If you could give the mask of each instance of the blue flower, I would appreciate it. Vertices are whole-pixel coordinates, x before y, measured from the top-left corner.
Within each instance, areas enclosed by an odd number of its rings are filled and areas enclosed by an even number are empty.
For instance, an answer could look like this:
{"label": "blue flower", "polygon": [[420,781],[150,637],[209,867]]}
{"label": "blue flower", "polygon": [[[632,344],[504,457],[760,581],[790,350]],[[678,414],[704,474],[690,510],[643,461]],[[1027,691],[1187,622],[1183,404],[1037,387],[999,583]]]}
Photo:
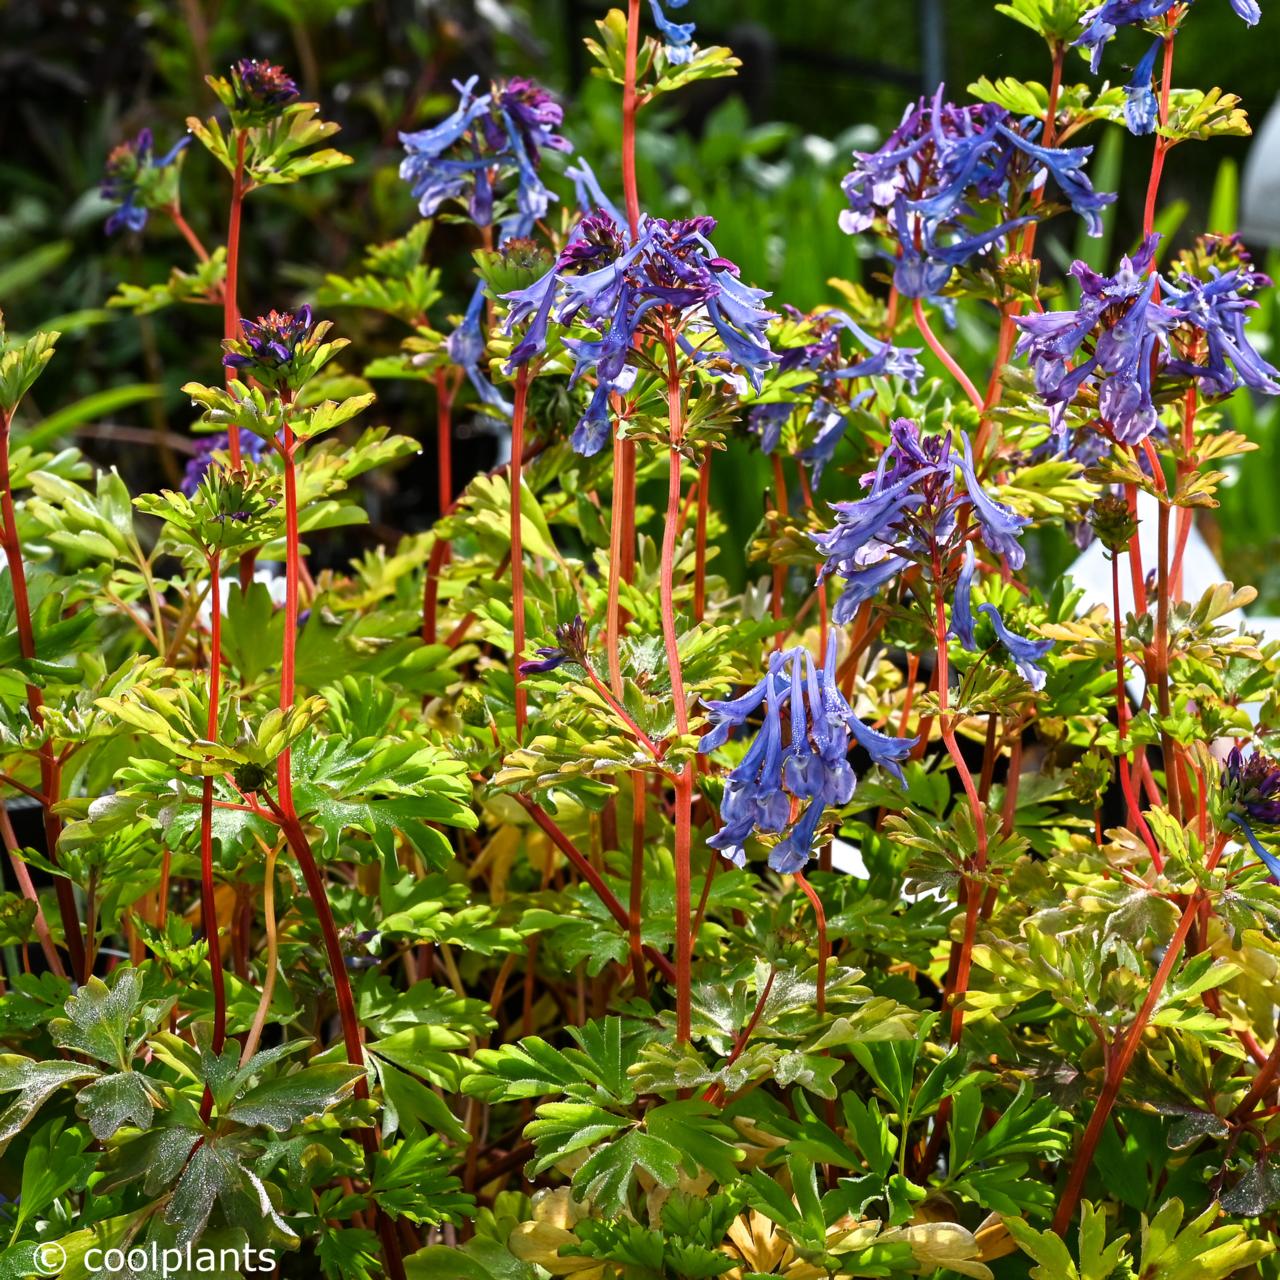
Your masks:
{"label": "blue flower", "polygon": [[[754,405],[748,416],[748,427],[760,437],[762,451],[769,456],[780,446],[782,427],[810,396],[805,422],[818,427],[811,444],[799,451],[798,458],[812,465],[814,486],[821,482],[822,474],[849,426],[852,412],[874,394],[870,388],[851,394],[844,385],[855,380],[879,376],[903,378],[914,393],[923,372],[918,349],[900,348],[867,334],[849,315],[835,308],[822,308],[808,316],[788,307],[790,316],[804,325],[807,341],[778,351],[777,371],[782,374],[813,373],[813,380],[794,391],[794,378],[784,383],[785,392],[797,398]],[[864,351],[850,364],[842,349],[841,333],[849,332]]]}
{"label": "blue flower", "polygon": [[[896,287],[910,297],[934,297],[945,287],[954,271],[1036,215],[1004,220],[999,217],[1013,190],[1035,191],[1051,176],[1075,211],[1086,218],[1090,234],[1101,234],[1100,210],[1115,197],[1095,192],[1082,170],[1091,148],[1043,148],[1034,141],[1043,125],[1031,117],[1018,121],[996,103],[959,107],[944,100],[941,86],[932,98],[910,105],[898,127],[878,151],[855,153],[855,166],[842,183],[849,206],[840,216],[840,227],[852,235],[876,228],[897,240]],[[977,217],[994,201],[996,217]]]}
{"label": "blue flower", "polygon": [[[1091,70],[1096,73],[1099,69],[1103,49],[1121,26],[1151,23],[1166,14],[1182,0],[1106,0],[1083,13],[1081,21],[1085,28],[1074,44],[1090,50]],[[1233,11],[1249,25],[1256,25],[1262,15],[1257,0],[1230,0]]]}
{"label": "blue flower", "polygon": [[191,141],[189,136],[182,137],[160,158],[153,157],[153,136],[150,128],[143,128],[132,141],[119,144],[108,157],[100,190],[103,198],[119,205],[108,218],[104,227],[106,234],[113,235],[123,229],[138,232],[146,226],[150,208],[176,201],[176,173],[164,174]]}
{"label": "blue flower", "polygon": [[1157,38],[1135,68],[1134,76],[1127,86],[1124,113],[1127,126],[1130,132],[1136,135],[1145,135],[1154,132],[1158,117],[1158,102],[1152,83],[1156,58],[1164,42]]}
{"label": "blue flower", "polygon": [[557,669],[566,663],[587,664],[588,632],[582,618],[579,614],[572,622],[561,625],[556,630],[556,646],[541,646],[535,651],[538,659],[522,662],[519,667],[520,675],[544,674]]}
{"label": "blue flower", "polygon": [[1013,659],[1017,669],[1033,690],[1038,691],[1044,687],[1047,675],[1038,664],[1053,646],[1052,639],[1034,640],[1020,636],[1008,629],[996,607],[989,603],[982,603],[977,610],[989,618],[1000,642]]}
{"label": "blue flower", "polygon": [[1280,763],[1255,747],[1247,758],[1237,745],[1231,750],[1223,767],[1220,782],[1225,801],[1230,808],[1246,816],[1250,821],[1271,826],[1280,825]]}
{"label": "blue flower", "polygon": [[492,225],[497,194],[494,183],[510,177],[515,179],[515,211],[501,224],[502,239],[528,235],[556,197],[545,187],[539,173],[543,150],[570,151],[570,143],[554,131],[562,122],[562,109],[546,91],[526,78],[516,78],[476,96],[477,76],[463,83],[454,82],[461,98],[453,113],[434,127],[399,135],[407,153],[400,166],[400,176],[408,182],[424,217],[433,216],[449,200],[465,201],[471,220],[480,228]]}
{"label": "blue flower", "polygon": [[[1120,269],[1111,278],[1100,275],[1080,261],[1070,269],[1081,285],[1082,300],[1078,310],[1015,318],[1023,333],[1014,354],[1030,357],[1037,391],[1049,405],[1070,403],[1087,383],[1097,391],[1099,417],[1117,441],[1131,445],[1144,439],[1156,426],[1157,415],[1152,396],[1152,367],[1177,317],[1154,299],[1155,275],[1149,274],[1159,237],[1149,236],[1134,256],[1122,258]],[[1070,366],[1087,339],[1094,352]]]}
{"label": "blue flower", "polygon": [[272,311],[253,320],[240,319],[241,336],[237,339],[224,341],[223,365],[237,371],[243,379],[250,375],[273,385],[297,372],[302,365],[303,358],[312,352],[329,327],[328,322],[317,325],[309,305],[304,305],[295,312]]}
{"label": "blue flower", "polygon": [[[674,64],[684,64],[690,61],[695,51],[692,42],[696,27],[693,23],[679,23],[671,21],[666,15],[663,9],[663,0],[649,0],[653,20],[665,42],[665,50],[668,61]],[[689,0],[664,0],[668,7],[673,8],[683,8]]]}
{"label": "blue flower", "polygon": [[[954,457],[951,432],[922,438],[915,422],[900,418],[890,425],[892,441],[881,457],[875,473],[864,479],[869,491],[862,499],[831,504],[837,520],[831,531],[812,536],[824,560],[818,581],[837,573],[846,584],[832,612],[837,623],[847,623],[858,608],[913,563],[928,564],[951,557],[950,545],[958,529],[957,514],[966,507],[973,515],[981,539],[991,552],[1017,569],[1026,559],[1018,538],[1029,521],[989,496],[977,478],[967,437],[960,433],[961,457]],[[965,487],[956,486],[957,467]]]}
{"label": "blue flower", "polygon": [[278,114],[280,109],[299,98],[298,84],[279,66],[263,59],[241,58],[231,67],[231,81],[236,111],[251,114],[263,122]]}
{"label": "blue flower", "polygon": [[[1175,355],[1169,362],[1169,370],[1198,378],[1205,394],[1227,395],[1242,386],[1267,395],[1280,394],[1280,373],[1254,349],[1245,330],[1246,316],[1259,305],[1246,295],[1272,284],[1267,276],[1249,269],[1247,264],[1223,272],[1211,267],[1211,280],[1203,281],[1182,273],[1175,282],[1164,280],[1166,299],[1182,323],[1174,332]],[[1199,361],[1187,358],[1194,353],[1203,356]]]}
{"label": "blue flower", "polygon": [[[976,611],[988,617],[999,642],[1013,659],[1017,669],[1033,690],[1038,691],[1044,687],[1047,673],[1038,665],[1053,646],[1053,640],[1032,640],[1010,631],[995,605],[983,602]],[[966,543],[963,563],[955,585],[949,631],[967,652],[979,652],[972,598],[976,559],[972,543]]]}
{"label": "blue flower", "polygon": [[[740,764],[728,775],[721,811],[722,829],[707,842],[740,866],[745,865],[745,842],[755,834],[787,834],[772,849],[768,863],[774,871],[790,875],[803,870],[812,856],[814,842],[826,810],[845,806],[853,796],[857,780],[848,760],[852,741],[868,752],[872,761],[902,779],[901,766],[917,741],[881,734],[860,721],[836,684],[837,640],[832,633],[821,670],[806,649],[799,647],[772,656],[768,673],[754,688],[735,700],[706,702],[712,725],[698,746],[704,755],[724,745],[732,728],[741,727],[765,705],[764,721]],[[783,711],[789,715],[789,734],[783,731]]]}
{"label": "blue flower", "polygon": [[512,410],[510,405],[488,378],[482,368],[487,342],[482,320],[486,302],[483,281],[476,285],[463,320],[446,340],[446,351],[451,362],[464,371],[483,404],[505,416],[510,416]]}
{"label": "blue flower", "polygon": [[1022,531],[1030,522],[1028,518],[1020,516],[988,495],[976,476],[968,437],[960,433],[962,452],[957,464],[965,480],[966,492],[980,528],[982,539],[989,550],[1001,557],[1015,570],[1020,569],[1025,561],[1025,552],[1019,540]]}
{"label": "blue flower", "polygon": [[[564,344],[576,356],[574,383],[586,372],[597,372],[597,386],[573,437],[578,452],[597,452],[609,437],[608,391],[628,388],[636,371],[628,362],[637,335],[650,312],[661,314],[664,324],[678,331],[683,349],[714,372],[741,370],[758,389],[764,370],[779,360],[769,347],[765,329],[774,316],[762,306],[767,294],[743,284],[733,263],[719,257],[708,237],[716,223],[709,216],[683,220],[644,219],[634,243],[619,222],[604,208],[581,219],[551,270],[527,288],[502,295],[510,305],[504,331],[526,328],[507,361],[510,371],[545,351],[551,323],[567,326],[578,322],[597,330],[599,338],[567,337]],[[687,334],[712,330],[719,342],[690,344]],[[589,188],[595,182],[586,169],[580,178]]]}
{"label": "blue flower", "polygon": [[976,556],[971,542],[966,542],[962,566],[955,586],[949,634],[955,637],[966,651],[977,652],[978,648],[975,633],[975,622],[972,606],[972,590],[976,564]]}
{"label": "blue flower", "polygon": [[1070,270],[1080,283],[1082,295],[1079,309],[1016,318],[1023,333],[1014,354],[1029,358],[1038,392],[1048,406],[1067,406],[1087,387],[1097,394],[1097,416],[1116,442],[1137,444],[1155,429],[1159,421],[1153,392],[1156,378],[1174,375],[1197,380],[1205,395],[1227,395],[1242,385],[1266,394],[1280,394],[1280,374],[1253,349],[1244,328],[1247,315],[1256,305],[1246,295],[1269,282],[1234,251],[1238,264],[1225,272],[1210,264],[1208,282],[1184,272],[1173,283],[1151,271],[1158,237],[1153,235],[1110,277],[1100,275],[1079,261]]}

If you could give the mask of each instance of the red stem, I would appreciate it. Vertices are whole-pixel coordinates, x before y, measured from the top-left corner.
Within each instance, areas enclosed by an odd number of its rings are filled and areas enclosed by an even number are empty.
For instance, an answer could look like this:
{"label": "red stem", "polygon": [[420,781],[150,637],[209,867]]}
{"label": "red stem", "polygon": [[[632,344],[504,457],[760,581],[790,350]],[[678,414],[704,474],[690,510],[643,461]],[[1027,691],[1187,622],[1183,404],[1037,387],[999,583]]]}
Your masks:
{"label": "red stem", "polygon": [[913,301],[913,314],[919,331],[933,353],[958,382],[973,405],[981,413],[984,409],[983,399],[968,376],[937,338],[930,326],[920,299],[916,297]]}
{"label": "red stem", "polygon": [[201,263],[209,261],[209,254],[204,245],[185,219],[178,204],[176,202],[166,210],[175,227],[182,235]]}
{"label": "red stem", "polygon": [[[565,855],[576,870],[590,886],[619,926],[626,930],[630,927],[628,913],[598,871],[551,818],[527,796],[515,794],[515,798],[540,828]],[[668,982],[675,982],[677,973],[665,956],[644,945],[643,952]]]}
{"label": "red stem", "polygon": [[434,382],[437,394],[437,459],[438,481],[438,508],[442,515],[449,512],[453,505],[452,468],[452,405],[454,392],[449,383],[449,371],[443,367],[436,371]]}
{"label": "red stem", "polygon": [[615,697],[621,699],[623,691],[620,661],[619,641],[621,625],[620,592],[623,564],[623,545],[624,528],[627,522],[624,515],[625,495],[623,480],[625,442],[616,434],[613,444],[613,475],[614,481],[610,519],[610,541],[607,596],[606,629],[606,646],[610,683]]}
{"label": "red stem", "polygon": [[526,629],[521,509],[524,435],[529,375],[527,365],[521,365],[516,377],[512,426],[510,493],[510,528],[513,624],[513,652],[512,671],[514,687],[516,730],[517,743],[522,740],[527,718],[527,694],[520,669],[525,651]]}
{"label": "red stem", "polygon": [[630,774],[632,791],[632,828],[631,873],[628,908],[628,934],[634,976],[638,993],[643,997],[647,996],[648,986],[643,957],[642,933],[643,880],[646,820],[645,816],[646,798],[645,775],[637,771]]}
{"label": "red stem", "polygon": [[1143,817],[1133,783],[1128,755],[1123,746],[1128,724],[1128,707],[1124,676],[1125,661],[1124,652],[1124,635],[1120,604],[1118,554],[1112,553],[1112,582],[1113,626],[1115,638],[1116,688],[1116,715],[1120,747],[1118,762],[1122,790],[1127,801],[1130,824],[1139,831],[1152,857],[1153,864],[1158,872],[1163,870],[1163,860],[1159,847]]}
{"label": "red stem", "polygon": [[[961,782],[969,804],[976,836],[976,851],[973,867],[979,874],[986,870],[988,858],[988,839],[984,807],[954,734],[954,727],[949,716],[949,661],[945,605],[942,592],[937,586],[941,573],[941,566],[936,553],[933,566],[936,598],[936,679],[939,704],[939,722],[940,732]],[[966,866],[962,871],[961,883],[966,913],[964,932],[959,944],[953,944],[953,953],[949,971],[949,990],[944,993],[944,1005],[951,1008],[950,1039],[952,1044],[958,1043],[963,1029],[964,1014],[962,1003],[968,987],[979,912],[983,896],[976,881],[969,882]]]}
{"label": "red stem", "polygon": [[1058,1204],[1052,1227],[1057,1234],[1063,1235],[1074,1215],[1100,1137],[1120,1092],[1126,1074],[1161,994],[1181,954],[1186,938],[1199,910],[1200,896],[1198,890],[1189,900],[1137,1016],[1130,1028],[1119,1053],[1110,1058],[1102,1091],[1075,1155],[1063,1194]]}
{"label": "red stem", "polygon": [[802,871],[795,872],[794,879],[811,904],[815,916],[818,939],[818,963],[816,1008],[819,1017],[824,1016],[826,1008],[826,989],[827,969],[830,953],[825,912],[820,899]]}
{"label": "red stem", "polygon": [[[816,587],[820,619],[819,652],[826,653],[829,627],[829,614],[826,584],[824,580]],[[811,513],[815,510],[812,490],[804,464],[797,460],[797,466],[802,496],[806,509]],[[825,851],[829,852],[829,844]]]}
{"label": "red stem", "polygon": [[[741,1056],[763,1013],[777,974],[777,969],[771,967],[767,981],[759,993],[755,1007],[749,1020],[735,1041],[734,1046],[722,1070],[727,1071]],[[703,1100],[719,1104],[723,1100],[724,1088],[718,1083],[709,1087],[703,1095]]]}
{"label": "red stem", "polygon": [[628,6],[622,114],[622,175],[625,204],[632,242],[637,239],[640,210],[636,172],[636,120],[639,104],[636,84],[640,26],[640,0],[629,0]]}
{"label": "red stem", "polygon": [[[20,652],[26,661],[34,660],[36,652],[28,588],[11,484],[10,447],[11,416],[0,408],[0,516],[2,520],[3,546],[9,573]],[[47,855],[51,863],[57,865],[57,846],[63,824],[52,808],[60,799],[61,767],[50,742],[46,738],[39,747],[43,816]],[[87,950],[70,881],[64,875],[55,877],[55,891],[68,954],[73,972],[83,981],[87,979]],[[26,687],[28,707],[34,724],[40,729],[44,724],[44,699],[38,686],[28,683]]]}
{"label": "red stem", "polygon": [[[1153,232],[1156,203],[1166,155],[1169,149],[1169,142],[1158,133],[1154,144],[1152,164],[1144,209],[1144,238]],[[1162,127],[1168,123],[1175,31],[1169,31],[1164,38],[1160,97],[1159,102],[1159,122]]]}

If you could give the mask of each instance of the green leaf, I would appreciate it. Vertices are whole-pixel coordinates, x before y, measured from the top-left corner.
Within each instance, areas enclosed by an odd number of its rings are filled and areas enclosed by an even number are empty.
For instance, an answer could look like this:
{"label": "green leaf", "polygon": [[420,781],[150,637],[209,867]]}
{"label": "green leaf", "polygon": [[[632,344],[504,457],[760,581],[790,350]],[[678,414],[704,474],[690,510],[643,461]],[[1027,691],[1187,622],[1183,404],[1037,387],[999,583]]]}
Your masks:
{"label": "green leaf", "polygon": [[1141,1255],[1138,1270],[1145,1280],[1223,1280],[1273,1252],[1275,1247],[1269,1240],[1251,1238],[1247,1229],[1239,1224],[1213,1225],[1219,1218],[1218,1205],[1212,1204],[1197,1217],[1183,1226],[1184,1207],[1180,1199],[1174,1198],[1165,1202],[1152,1220],[1143,1219]]}
{"label": "green leaf", "polygon": [[47,1099],[62,1086],[96,1078],[100,1073],[95,1067],[57,1060],[42,1062],[17,1055],[0,1055],[0,1093],[18,1091],[18,1095],[0,1114],[0,1153],[4,1150],[15,1135],[21,1131]]}
{"label": "green leaf", "polygon": [[307,1066],[266,1080],[241,1095],[227,1110],[226,1117],[242,1125],[261,1125],[282,1133],[333,1108],[345,1097],[364,1074],[363,1069],[347,1064]]}
{"label": "green leaf", "polygon": [[50,1032],[59,1047],[84,1054],[124,1071],[129,1071],[131,1060],[144,1039],[161,1024],[175,998],[160,1002],[144,1003],[142,970],[124,964],[117,968],[106,982],[93,975],[65,1005],[67,1017],[51,1020]]}
{"label": "green leaf", "polygon": [[681,1152],[663,1140],[639,1130],[633,1130],[622,1138],[600,1148],[575,1173],[572,1184],[576,1197],[591,1203],[596,1212],[606,1216],[620,1213],[627,1209],[630,1190],[635,1180],[637,1170],[641,1169],[662,1186],[670,1188],[678,1183],[682,1161]]}

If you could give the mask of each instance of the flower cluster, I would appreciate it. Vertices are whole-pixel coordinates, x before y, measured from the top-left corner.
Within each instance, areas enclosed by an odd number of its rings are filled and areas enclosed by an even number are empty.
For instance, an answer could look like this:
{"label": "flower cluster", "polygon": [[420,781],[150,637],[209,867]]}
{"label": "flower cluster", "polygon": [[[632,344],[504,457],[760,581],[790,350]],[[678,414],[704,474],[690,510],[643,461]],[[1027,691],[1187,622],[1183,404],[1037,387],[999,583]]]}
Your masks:
{"label": "flower cluster", "polygon": [[[567,326],[577,321],[601,333],[599,338],[569,337],[563,341],[576,360],[571,385],[590,373],[597,380],[594,393],[573,434],[573,447],[586,457],[598,452],[610,436],[609,396],[613,392],[625,392],[634,382],[636,368],[628,362],[640,324],[652,313],[679,336],[680,347],[692,358],[732,377],[735,370],[745,373],[758,390],[763,371],[778,359],[769,346],[766,330],[774,315],[762,306],[767,293],[742,284],[737,266],[718,255],[709,238],[716,221],[708,216],[679,220],[644,218],[634,243],[610,212],[602,209],[582,219],[552,268],[529,287],[503,295],[511,305],[505,326],[508,333],[527,323],[525,333],[510,355],[509,368],[520,366],[546,350],[551,321]],[[721,342],[718,349],[690,343],[689,335],[712,329]]]}
{"label": "flower cluster", "polygon": [[273,114],[299,97],[298,85],[280,66],[263,59],[242,58],[231,67],[231,77],[236,105],[239,110],[246,113],[267,112]]}
{"label": "flower cluster", "polygon": [[[859,500],[831,504],[837,518],[833,530],[812,537],[825,559],[818,580],[837,573],[846,583],[832,613],[836,623],[849,623],[858,607],[913,565],[922,565],[936,580],[945,577],[959,544],[965,544],[965,560],[957,581],[952,614],[952,631],[966,649],[977,651],[971,595],[975,566],[972,539],[975,535],[998,560],[1012,569],[1022,568],[1026,556],[1018,538],[1029,521],[988,495],[975,474],[969,440],[960,432],[961,451],[956,455],[951,431],[923,438],[916,423],[902,418],[891,424],[892,441],[872,475],[864,478],[869,493]],[[1044,675],[1036,665],[1052,642],[1026,640],[1009,631],[994,606],[983,603],[977,612],[989,616],[1000,643],[1007,649],[1024,678],[1036,689],[1043,687]],[[943,590],[943,582],[935,580],[936,590]],[[957,470],[964,488],[956,486]]]}
{"label": "flower cluster", "polygon": [[471,219],[479,228],[492,225],[499,184],[514,176],[516,210],[501,223],[501,237],[528,235],[555,197],[543,183],[539,173],[543,150],[570,151],[572,145],[555,131],[563,119],[562,109],[549,93],[531,80],[516,77],[477,96],[478,76],[456,85],[460,95],[459,105],[447,119],[427,129],[399,135],[407,153],[400,166],[400,176],[408,182],[424,217],[433,216],[448,200],[464,201]]}
{"label": "flower cluster", "polygon": [[571,622],[558,626],[555,633],[557,644],[553,646],[543,646],[536,649],[537,658],[520,664],[521,675],[544,674],[557,669],[567,662],[585,666],[588,642],[588,631],[582,618],[579,614]]}
{"label": "flower cluster", "polygon": [[1225,395],[1243,385],[1267,394],[1280,394],[1280,375],[1255,352],[1244,330],[1245,317],[1255,305],[1247,295],[1268,281],[1245,264],[1223,272],[1211,267],[1208,282],[1183,272],[1175,283],[1162,279],[1152,270],[1159,236],[1152,234],[1132,257],[1124,257],[1116,274],[1104,277],[1079,260],[1070,268],[1082,292],[1080,308],[1018,317],[1023,334],[1014,353],[1030,360],[1037,392],[1054,411],[1055,423],[1083,391],[1096,396],[1097,417],[1104,430],[1119,443],[1136,444],[1157,427],[1158,415],[1153,392],[1156,378],[1166,374],[1195,380],[1206,395]]}
{"label": "flower cluster", "polygon": [[[915,422],[900,417],[891,424],[891,443],[880,458],[876,471],[863,479],[869,491],[859,500],[832,503],[837,522],[831,531],[812,536],[825,561],[819,579],[838,573],[846,582],[832,616],[840,624],[850,622],[856,609],[915,562],[932,563],[957,533],[957,513],[969,507],[987,549],[1017,570],[1026,558],[1018,537],[1029,521],[988,496],[975,475],[968,438],[960,434],[962,454],[955,456],[951,431],[924,437]],[[955,485],[957,468],[965,482],[962,490]]]}
{"label": "flower cluster", "polygon": [[[866,750],[872,761],[902,779],[900,763],[906,759],[917,740],[891,737],[871,729],[858,718],[836,683],[837,639],[832,632],[822,668],[817,668],[810,653],[802,646],[772,656],[769,672],[755,687],[737,699],[706,702],[713,726],[700,740],[699,751],[706,754],[726,744],[731,733],[764,707],[764,720],[742,761],[728,775],[721,807],[722,827],[708,842],[739,866],[746,864],[745,843],[754,834],[788,834],[770,850],[769,865],[775,872],[793,874],[804,869],[813,853],[814,840],[826,809],[849,803],[857,779],[848,759],[852,744]],[[783,730],[784,711],[789,719],[789,733]]]}
{"label": "flower cluster", "polygon": [[1280,763],[1255,748],[1246,759],[1240,747],[1236,746],[1231,751],[1223,768],[1220,781],[1226,819],[1234,822],[1242,829],[1251,846],[1267,867],[1274,881],[1280,882],[1280,858],[1261,843],[1254,831],[1255,826],[1280,826]]}
{"label": "flower cluster", "polygon": [[[931,100],[922,98],[907,109],[899,126],[877,151],[855,153],[855,166],[842,183],[850,207],[841,214],[841,228],[852,235],[877,227],[897,240],[899,256],[893,280],[901,293],[911,297],[935,296],[946,286],[955,268],[991,247],[1011,230],[1033,219],[1029,215],[1000,221],[1013,189],[1023,192],[1039,189],[1050,175],[1077,214],[1085,218],[1091,235],[1101,234],[1101,211],[1115,196],[1095,192],[1084,171],[1091,147],[1044,148],[1035,142],[1042,124],[1030,118],[1018,121],[1006,109],[991,103],[960,107],[944,101],[942,85]],[[996,207],[996,226],[981,216],[984,204]]]}
{"label": "flower cluster", "polygon": [[146,226],[150,209],[173,204],[177,197],[177,167],[174,163],[191,140],[185,135],[161,157],[155,158],[153,151],[153,136],[150,128],[143,128],[131,142],[121,143],[112,150],[106,163],[101,189],[103,198],[118,205],[105,222],[105,233],[112,235],[123,229],[138,232]]}
{"label": "flower cluster", "polygon": [[309,306],[304,305],[295,312],[270,312],[254,321],[241,319],[241,338],[224,341],[224,365],[235,370],[242,379],[251,376],[277,389],[299,387],[337,347],[322,342],[332,325],[326,321],[315,322]]}
{"label": "flower cluster", "polygon": [[[817,428],[812,443],[798,454],[801,461],[812,465],[814,485],[820,483],[823,470],[832,457],[849,424],[852,412],[873,394],[869,389],[848,395],[846,385],[857,380],[879,376],[904,378],[914,394],[923,373],[918,348],[900,348],[867,334],[852,318],[838,308],[823,309],[805,317],[788,307],[791,315],[805,323],[810,341],[779,350],[778,372],[783,375],[803,371],[814,374],[814,381],[804,388],[807,397],[800,407],[792,400],[763,402],[751,408],[748,425],[759,437],[763,453],[772,454],[779,447],[783,427],[799,408],[807,407],[805,423]],[[841,347],[841,334],[848,332],[866,353],[849,364]]]}
{"label": "flower cluster", "polygon": [[[1119,27],[1152,23],[1182,5],[1183,0],[1105,0],[1084,12],[1081,19],[1084,30],[1074,43],[1090,51],[1091,69],[1096,73],[1099,69],[1103,49],[1116,33]],[[1260,20],[1261,12],[1257,0],[1230,0],[1231,7],[1240,18],[1250,25],[1255,25]],[[1154,55],[1149,55],[1147,74],[1149,78]]]}

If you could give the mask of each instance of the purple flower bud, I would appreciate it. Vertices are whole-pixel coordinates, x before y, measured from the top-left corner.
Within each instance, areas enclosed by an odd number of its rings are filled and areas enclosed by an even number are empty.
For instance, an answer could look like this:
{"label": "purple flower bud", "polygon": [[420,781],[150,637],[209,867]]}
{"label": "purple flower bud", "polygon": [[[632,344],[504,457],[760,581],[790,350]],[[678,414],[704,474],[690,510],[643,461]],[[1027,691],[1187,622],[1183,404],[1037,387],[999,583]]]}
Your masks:
{"label": "purple flower bud", "polygon": [[230,68],[236,108],[245,112],[271,112],[296,100],[299,95],[298,85],[280,66],[263,59],[241,58]]}

